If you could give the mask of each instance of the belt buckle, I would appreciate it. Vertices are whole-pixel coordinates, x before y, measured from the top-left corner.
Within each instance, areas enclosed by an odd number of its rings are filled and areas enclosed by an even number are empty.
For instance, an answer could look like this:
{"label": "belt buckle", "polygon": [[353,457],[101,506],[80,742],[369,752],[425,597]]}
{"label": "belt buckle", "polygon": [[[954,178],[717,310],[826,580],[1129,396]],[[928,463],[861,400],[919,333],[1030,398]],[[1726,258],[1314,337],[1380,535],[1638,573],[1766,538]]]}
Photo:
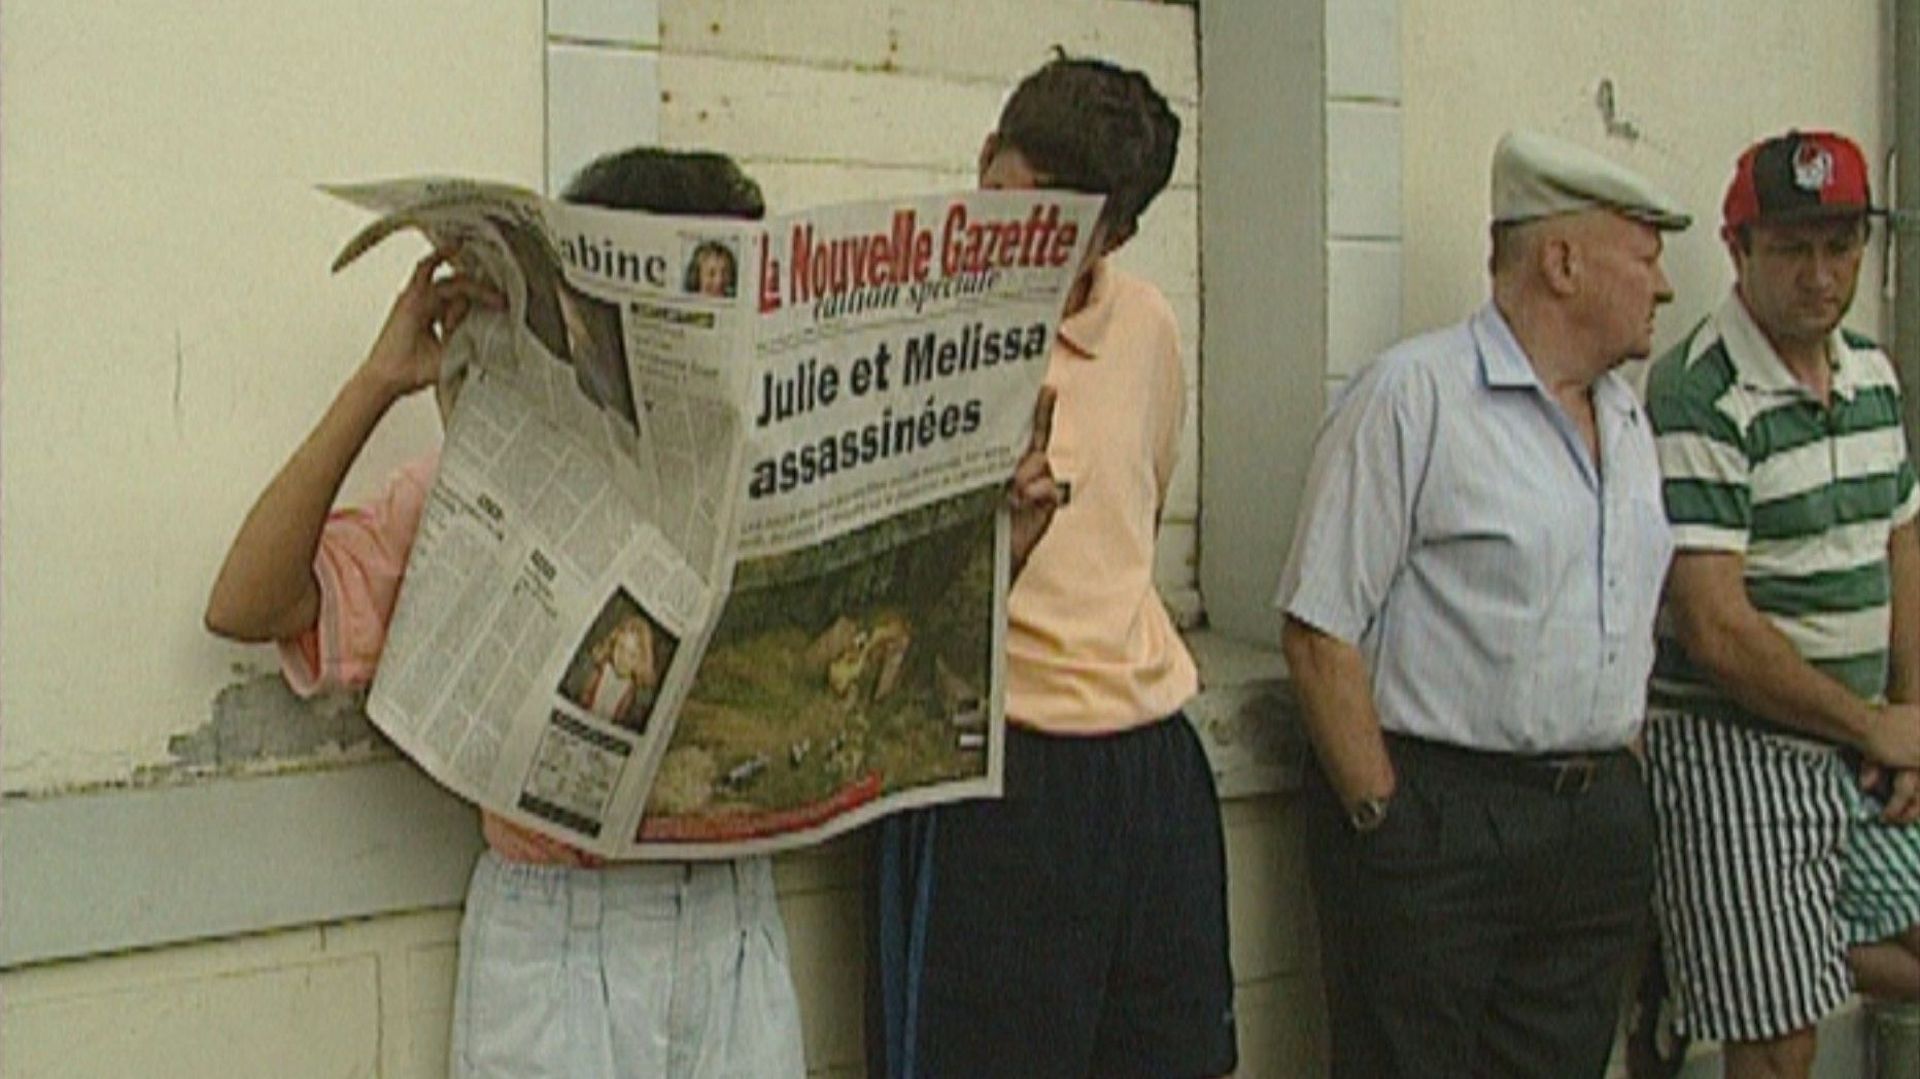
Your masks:
{"label": "belt buckle", "polygon": [[1601,764],[1596,757],[1580,756],[1552,762],[1551,766],[1554,772],[1552,790],[1555,795],[1578,795],[1586,793],[1592,786]]}

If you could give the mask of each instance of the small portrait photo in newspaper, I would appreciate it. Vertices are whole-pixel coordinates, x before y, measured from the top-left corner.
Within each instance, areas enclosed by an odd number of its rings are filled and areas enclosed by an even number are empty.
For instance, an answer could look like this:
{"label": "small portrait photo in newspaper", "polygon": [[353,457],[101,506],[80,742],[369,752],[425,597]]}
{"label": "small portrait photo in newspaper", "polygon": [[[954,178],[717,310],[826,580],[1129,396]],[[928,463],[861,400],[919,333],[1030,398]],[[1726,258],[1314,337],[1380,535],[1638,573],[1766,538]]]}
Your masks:
{"label": "small portrait photo in newspaper", "polygon": [[644,611],[636,600],[624,589],[616,587],[589,628],[570,661],[558,690],[560,696],[590,715],[624,729],[644,734],[655,701],[660,680],[671,662],[678,641]]}
{"label": "small portrait photo in newspaper", "polygon": [[682,290],[689,294],[723,298],[736,296],[739,258],[731,242],[712,238],[692,241],[691,253],[686,259]]}

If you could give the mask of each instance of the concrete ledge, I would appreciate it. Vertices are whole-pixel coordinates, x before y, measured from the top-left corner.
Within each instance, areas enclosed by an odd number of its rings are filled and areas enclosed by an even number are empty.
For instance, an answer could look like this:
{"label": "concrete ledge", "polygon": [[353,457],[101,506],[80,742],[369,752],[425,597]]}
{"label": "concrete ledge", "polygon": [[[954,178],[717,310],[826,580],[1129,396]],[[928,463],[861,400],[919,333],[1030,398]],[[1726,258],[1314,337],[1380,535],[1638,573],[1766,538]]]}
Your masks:
{"label": "concrete ledge", "polygon": [[330,770],[31,800],[9,799],[0,815],[0,968],[458,903],[480,843],[473,810],[402,760]]}
{"label": "concrete ledge", "polygon": [[[402,759],[366,764],[55,797],[8,799],[0,819],[0,969],[169,944],[459,904],[480,842],[473,810]],[[1189,636],[1207,688],[1188,707],[1217,774],[1223,798],[1242,798],[1294,788],[1304,756],[1303,743],[1290,736],[1292,709],[1278,654],[1202,631]],[[783,890],[806,889],[851,849],[842,842],[780,859]]]}

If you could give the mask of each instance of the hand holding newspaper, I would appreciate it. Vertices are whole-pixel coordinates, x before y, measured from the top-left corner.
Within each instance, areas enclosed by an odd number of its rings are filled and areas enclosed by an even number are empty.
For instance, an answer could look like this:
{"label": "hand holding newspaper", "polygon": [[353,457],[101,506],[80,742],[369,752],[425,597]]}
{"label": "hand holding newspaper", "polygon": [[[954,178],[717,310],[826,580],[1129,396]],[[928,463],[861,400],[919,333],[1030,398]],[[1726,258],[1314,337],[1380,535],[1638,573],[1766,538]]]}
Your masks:
{"label": "hand holding newspaper", "polygon": [[462,270],[505,294],[505,311],[474,310],[449,343],[440,383],[458,398],[367,710],[377,725],[438,781],[493,812],[604,858],[721,858],[814,843],[892,810],[1000,792],[1008,556],[1007,484],[1035,432],[1035,411],[1058,319],[1101,201],[1061,191],[979,192],[834,206],[762,222],[655,216],[559,203],[504,185],[432,178],[330,189],[381,216],[343,249],[336,270],[397,230],[419,227]]}

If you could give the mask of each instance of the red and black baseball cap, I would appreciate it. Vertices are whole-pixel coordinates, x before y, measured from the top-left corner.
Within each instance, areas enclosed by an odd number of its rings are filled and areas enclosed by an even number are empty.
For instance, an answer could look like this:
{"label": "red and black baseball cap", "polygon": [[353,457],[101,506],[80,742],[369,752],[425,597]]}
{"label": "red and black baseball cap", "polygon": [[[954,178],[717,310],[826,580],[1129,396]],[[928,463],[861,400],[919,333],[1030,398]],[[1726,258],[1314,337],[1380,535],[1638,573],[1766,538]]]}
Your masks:
{"label": "red and black baseball cap", "polygon": [[1740,157],[1723,205],[1723,234],[1730,236],[1741,227],[1754,222],[1790,221],[1885,212],[1872,206],[1866,162],[1860,147],[1848,137],[1829,131],[1791,132],[1753,144]]}

